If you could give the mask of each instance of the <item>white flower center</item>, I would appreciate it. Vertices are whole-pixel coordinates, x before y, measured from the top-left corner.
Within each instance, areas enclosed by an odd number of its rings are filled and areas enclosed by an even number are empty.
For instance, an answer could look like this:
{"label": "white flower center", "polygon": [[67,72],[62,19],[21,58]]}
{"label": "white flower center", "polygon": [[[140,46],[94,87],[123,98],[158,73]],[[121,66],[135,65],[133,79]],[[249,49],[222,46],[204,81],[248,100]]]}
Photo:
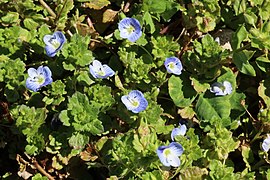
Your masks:
{"label": "white flower center", "polygon": [[163,153],[163,155],[167,158],[170,154],[171,156],[171,150],[168,148],[164,150]]}
{"label": "white flower center", "polygon": [[100,76],[105,76],[106,74],[104,70],[105,69],[101,67],[100,66],[98,70],[97,68],[96,74],[98,74]]}
{"label": "white flower center", "polygon": [[130,34],[134,32],[135,30],[135,28],[131,25],[129,25],[126,29],[127,33]]}
{"label": "white flower center", "polygon": [[137,101],[135,96],[134,98],[128,98],[129,101],[134,108],[137,108],[139,105],[140,104],[138,100]]}
{"label": "white flower center", "polygon": [[171,62],[168,64],[168,66],[170,69],[174,69],[175,67],[175,63]]}
{"label": "white flower center", "polygon": [[57,42],[57,39],[53,37],[48,41],[52,44],[51,45],[56,49],[59,48],[60,44],[58,40]]}
{"label": "white flower center", "polygon": [[45,80],[44,76],[43,75],[39,75],[33,78],[34,82],[35,82],[41,85],[44,84]]}

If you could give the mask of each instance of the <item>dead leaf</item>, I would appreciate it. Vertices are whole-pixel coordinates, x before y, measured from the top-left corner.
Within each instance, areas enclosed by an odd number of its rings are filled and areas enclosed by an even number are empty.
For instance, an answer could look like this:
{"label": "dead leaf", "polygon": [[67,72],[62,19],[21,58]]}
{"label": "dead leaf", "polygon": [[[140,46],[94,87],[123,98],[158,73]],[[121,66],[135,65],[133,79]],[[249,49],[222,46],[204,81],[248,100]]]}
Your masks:
{"label": "dead leaf", "polygon": [[111,9],[107,9],[103,14],[103,17],[102,22],[104,23],[113,22],[116,18],[116,16],[118,12],[119,11],[115,11]]}
{"label": "dead leaf", "polygon": [[106,0],[89,0],[89,3],[85,3],[85,6],[93,9],[99,10],[106,6],[108,6],[110,3],[110,1]]}

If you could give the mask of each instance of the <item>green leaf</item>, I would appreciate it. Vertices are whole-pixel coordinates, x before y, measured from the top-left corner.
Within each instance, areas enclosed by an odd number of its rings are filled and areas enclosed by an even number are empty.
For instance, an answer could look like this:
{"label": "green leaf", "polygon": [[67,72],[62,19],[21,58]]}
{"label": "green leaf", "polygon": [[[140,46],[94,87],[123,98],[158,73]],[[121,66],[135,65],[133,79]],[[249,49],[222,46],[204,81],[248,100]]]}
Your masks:
{"label": "green leaf", "polygon": [[145,11],[149,11],[150,12],[159,14],[164,12],[166,9],[166,1],[164,0],[146,0],[144,1],[143,2],[143,7]]}
{"label": "green leaf", "polygon": [[9,24],[17,22],[19,19],[19,13],[15,12],[9,12],[9,13],[2,17],[1,16],[1,20],[5,23],[8,23]]}
{"label": "green leaf", "polygon": [[149,25],[150,29],[150,33],[153,34],[155,30],[155,26],[152,18],[150,13],[149,12],[145,12],[143,18],[144,20],[146,25]]}
{"label": "green leaf", "polygon": [[192,82],[192,86],[193,86],[197,93],[201,93],[206,91],[206,90],[210,88],[210,87],[209,83],[204,82],[200,82],[196,77],[192,76],[190,78]]}
{"label": "green leaf", "polygon": [[201,168],[194,166],[195,167],[191,167],[181,171],[180,176],[179,174],[179,179],[190,179],[188,180],[194,179],[194,180],[198,179],[198,180],[203,178],[203,176],[208,174],[208,170],[205,168]]}
{"label": "green leaf", "polygon": [[27,154],[31,155],[35,154],[38,150],[38,148],[36,146],[32,145],[26,145],[25,150]]}
{"label": "green leaf", "polygon": [[30,179],[35,180],[47,180],[49,179],[45,176],[43,176],[39,173],[36,174]]}
{"label": "green leaf", "polygon": [[246,11],[246,7],[248,3],[247,4],[246,0],[235,0],[233,7],[236,14],[237,15],[238,15],[245,12]]}
{"label": "green leaf", "polygon": [[78,82],[83,85],[86,84],[86,85],[90,85],[94,83],[94,82],[89,76],[89,72],[87,71],[82,71],[78,74],[80,75],[77,77]]}
{"label": "green leaf", "polygon": [[203,93],[202,95],[200,95],[198,100],[196,104],[196,110],[195,110],[199,119],[203,120],[220,119],[218,120],[224,119],[228,119],[230,114],[231,108],[230,102],[228,98],[226,97],[216,97],[210,98],[204,97]]}
{"label": "green leaf", "polygon": [[253,163],[254,160],[253,153],[250,147],[242,145],[241,148],[242,152],[241,150],[242,157],[243,155],[243,160],[246,164],[246,167],[250,169],[251,171],[251,167],[250,164]]}
{"label": "green leaf", "polygon": [[182,73],[179,77],[172,75],[169,79],[168,84],[169,94],[176,106],[180,107],[184,107],[188,106],[193,102],[196,97],[197,93],[196,92],[191,85],[191,83],[186,73]]}
{"label": "green leaf", "polygon": [[255,51],[251,51],[243,50],[244,51],[236,52],[233,55],[233,61],[236,66],[239,70],[241,72],[248,75],[252,76],[256,76],[256,72],[254,68],[249,62],[249,61],[252,57],[254,55]]}
{"label": "green leaf", "polygon": [[258,94],[262,99],[268,108],[270,108],[270,95],[269,91],[270,87],[270,79],[269,77],[267,78],[261,82],[259,84],[258,90]]}
{"label": "green leaf", "polygon": [[256,63],[259,68],[264,72],[269,72],[270,70],[270,61],[267,57],[263,56],[260,56],[256,58]]}
{"label": "green leaf", "polygon": [[59,119],[61,120],[62,123],[63,121],[63,125],[66,126],[70,126],[68,114],[68,111],[66,110],[64,110],[62,111],[61,112],[59,115]]}
{"label": "green leaf", "polygon": [[232,42],[232,49],[235,50],[241,47],[240,44],[241,46],[242,41],[246,39],[248,35],[248,33],[245,27],[243,25],[241,26],[237,29],[235,33],[233,33]]}
{"label": "green leaf", "polygon": [[38,29],[36,28],[40,25],[32,19],[30,18],[26,18],[25,20],[24,18],[23,24],[24,22],[24,26],[28,29],[31,30]]}
{"label": "green leaf", "polygon": [[73,134],[69,140],[69,145],[74,149],[83,149],[85,145],[89,142],[89,137],[85,135],[78,133],[74,134]]}

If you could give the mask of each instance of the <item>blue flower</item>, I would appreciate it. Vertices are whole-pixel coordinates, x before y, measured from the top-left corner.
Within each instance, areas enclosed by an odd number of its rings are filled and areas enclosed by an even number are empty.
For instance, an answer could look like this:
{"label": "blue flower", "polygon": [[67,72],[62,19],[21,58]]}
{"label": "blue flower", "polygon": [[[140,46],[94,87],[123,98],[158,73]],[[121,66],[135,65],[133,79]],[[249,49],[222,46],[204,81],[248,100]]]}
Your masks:
{"label": "blue flower", "polygon": [[27,70],[29,76],[26,81],[26,87],[31,90],[36,92],[37,91],[42,87],[52,83],[53,80],[51,76],[52,76],[52,74],[50,70],[47,66],[39,66],[37,70],[34,68],[29,68],[28,71]]}
{"label": "blue flower", "polygon": [[121,100],[127,108],[129,110],[133,112],[134,113],[138,113],[146,109],[148,105],[148,103],[146,99],[144,97],[143,93],[137,90],[133,90],[127,95],[125,95],[121,97]]}
{"label": "blue flower", "polygon": [[168,167],[171,166],[175,167],[179,167],[181,163],[179,157],[180,156],[181,156],[184,150],[183,149],[182,145],[178,143],[174,142],[173,142],[168,145],[170,146],[160,146],[156,151],[158,156],[160,160],[163,165]]}
{"label": "blue flower", "polygon": [[164,63],[165,66],[168,72],[168,73],[172,73],[178,75],[180,75],[183,68],[182,65],[181,61],[176,57],[169,57],[168,59],[167,57]]}
{"label": "blue flower", "polygon": [[43,39],[44,43],[46,44],[45,48],[46,54],[50,57],[54,57],[57,53],[58,51],[62,49],[63,46],[66,41],[66,39],[63,33],[59,31],[57,31],[52,34],[54,35],[45,35]]}
{"label": "blue flower", "polygon": [[138,20],[133,18],[125,18],[121,20],[118,25],[118,28],[120,32],[120,37],[126,39],[127,39],[132,42],[134,42],[140,38],[142,34],[141,28],[140,24]]}
{"label": "blue flower", "polygon": [[92,65],[89,66],[90,71],[91,75],[95,78],[104,78],[111,77],[116,73],[107,65],[102,65],[100,61],[96,60],[94,60],[92,64]]}
{"label": "blue flower", "polygon": [[216,96],[222,96],[231,94],[233,89],[232,90],[232,86],[230,82],[226,81],[224,81],[223,84],[218,82],[213,83],[210,89],[210,92],[215,93]]}
{"label": "blue flower", "polygon": [[172,141],[174,141],[174,137],[180,135],[184,136],[186,133],[187,129],[186,125],[181,125],[179,122],[179,126],[181,127],[175,128],[173,129],[171,133],[171,137]]}
{"label": "blue flower", "polygon": [[268,134],[267,133],[267,138],[263,140],[262,147],[263,151],[268,152],[270,148],[270,135]]}

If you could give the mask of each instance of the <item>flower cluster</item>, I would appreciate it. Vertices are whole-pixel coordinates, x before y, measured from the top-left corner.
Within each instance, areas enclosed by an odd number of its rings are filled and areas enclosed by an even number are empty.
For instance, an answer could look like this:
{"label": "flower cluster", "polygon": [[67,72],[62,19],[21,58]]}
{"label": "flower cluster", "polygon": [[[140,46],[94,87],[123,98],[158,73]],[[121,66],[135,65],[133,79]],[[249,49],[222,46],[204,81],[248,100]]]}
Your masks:
{"label": "flower cluster", "polygon": [[[169,166],[178,167],[180,166],[181,162],[179,158],[179,156],[181,156],[184,151],[182,145],[176,142],[172,142],[167,146],[160,146],[156,151],[158,156],[160,160],[163,165],[169,167]],[[185,135],[187,129],[186,125],[183,125],[179,124],[180,127],[172,129],[171,136],[172,141],[174,141],[174,137],[180,135]]]}
{"label": "flower cluster", "polygon": [[[26,81],[26,87],[31,90],[35,92],[39,90],[40,90],[41,87],[51,84],[53,81],[52,77],[52,73],[48,66],[39,66],[38,69],[33,68],[29,68],[27,72],[28,72],[28,77]],[[62,49],[63,46],[66,41],[65,35],[61,32],[59,31],[57,31],[52,34],[54,35],[45,35],[43,38],[43,40],[46,46],[45,47],[46,54],[50,57],[54,57],[57,53],[58,51]]]}
{"label": "flower cluster", "polygon": [[222,83],[216,82],[211,85],[210,92],[215,93],[216,96],[223,96],[231,94],[233,89],[231,83],[227,81],[225,81]]}

